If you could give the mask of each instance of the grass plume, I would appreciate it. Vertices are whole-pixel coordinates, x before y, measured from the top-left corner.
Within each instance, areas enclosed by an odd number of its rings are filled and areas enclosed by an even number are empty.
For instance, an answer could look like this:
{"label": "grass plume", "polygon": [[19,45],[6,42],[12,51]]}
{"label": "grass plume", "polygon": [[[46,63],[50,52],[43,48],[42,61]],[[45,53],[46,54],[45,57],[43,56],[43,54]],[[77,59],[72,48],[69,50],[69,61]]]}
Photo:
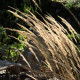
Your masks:
{"label": "grass plume", "polygon": [[[26,14],[16,9],[12,8],[14,10],[18,12],[19,13],[15,13],[14,11],[9,10],[9,12],[13,14],[22,20],[26,23],[27,23],[28,26],[32,27],[33,31],[31,31],[27,28],[21,24],[19,23],[17,23],[20,27],[25,29],[24,31],[20,30],[13,29],[7,28],[6,29],[17,32],[21,35],[23,36],[24,41],[22,41],[23,43],[27,45],[30,51],[32,52],[36,59],[40,64],[41,67],[41,64],[39,60],[37,55],[35,54],[37,54],[34,50],[34,49],[38,51],[40,54],[38,55],[42,55],[45,59],[44,63],[45,63],[50,73],[51,71],[54,77],[55,76],[59,78],[61,78],[61,80],[77,80],[75,79],[79,80],[80,70],[79,72],[80,66],[80,58],[78,54],[79,54],[77,50],[77,48],[75,44],[66,36],[71,34],[59,23],[50,15],[49,14],[45,15],[45,16],[44,18],[41,14],[40,16],[43,20],[44,21],[39,20],[34,14],[29,11],[30,14]],[[66,25],[68,29],[73,35],[74,37],[75,42],[76,40],[76,39],[74,35],[74,32],[77,36],[77,33],[68,22],[64,19],[60,17],[60,18],[65,25]],[[45,71],[42,65],[42,72],[43,72],[47,75],[49,74],[46,74],[46,69]],[[22,55],[23,58],[25,59],[25,56]],[[30,67],[29,63],[27,61],[27,63],[29,66]],[[28,60],[27,59],[25,60],[24,61]],[[74,74],[75,72],[76,76]]]}

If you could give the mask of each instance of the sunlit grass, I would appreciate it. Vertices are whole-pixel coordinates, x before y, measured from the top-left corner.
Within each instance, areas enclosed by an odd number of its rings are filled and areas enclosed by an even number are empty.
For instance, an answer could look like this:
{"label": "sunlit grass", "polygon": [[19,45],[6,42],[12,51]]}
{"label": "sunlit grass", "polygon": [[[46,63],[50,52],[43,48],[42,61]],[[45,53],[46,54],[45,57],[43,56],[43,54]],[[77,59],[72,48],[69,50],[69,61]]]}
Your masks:
{"label": "sunlit grass", "polygon": [[[73,38],[76,42],[76,39],[74,33],[77,35],[77,33],[68,22],[64,19],[60,17],[59,17],[66,26],[67,26],[68,30],[67,30],[50,15],[48,14],[44,16],[43,16],[38,13],[43,20],[42,22],[40,19],[39,19],[32,13],[28,10],[29,12],[29,14],[26,14],[16,9],[12,8],[14,10],[18,12],[19,13],[15,13],[14,11],[9,10],[9,12],[10,12],[25,22],[26,24],[32,28],[32,31],[31,31],[23,25],[19,24],[21,23],[16,23],[22,28],[24,28],[24,31],[20,30],[13,29],[7,28],[6,29],[17,32],[21,35],[23,36],[24,41],[19,40],[19,41],[23,43],[24,44],[26,44],[29,49],[33,54],[35,58],[39,64],[40,66],[40,70],[39,68],[38,72],[43,72],[46,76],[46,77],[51,74],[52,74],[52,77],[56,77],[61,79],[62,80],[79,80],[79,78],[80,70],[79,72],[80,66],[80,59],[78,53],[79,55],[79,50],[75,44],[67,37],[67,35],[71,35],[72,34],[73,36]],[[31,66],[35,66],[36,62],[35,63],[34,65],[30,64],[28,61],[25,56],[27,56],[20,53],[21,56],[26,63],[30,69],[34,69]],[[44,62],[43,66],[41,62],[40,63],[39,55],[38,57],[36,51],[38,52],[41,57],[42,55],[45,60],[43,60],[43,64]],[[49,72],[46,73],[47,69]],[[33,62],[35,61],[33,60],[32,60]],[[33,71],[32,74],[34,74]],[[36,69],[33,70],[35,70],[36,72]],[[38,74],[37,72],[35,73]],[[16,39],[18,39],[14,37]],[[44,67],[45,65],[45,69]],[[75,72],[75,76],[74,74]],[[27,52],[26,53],[27,55]],[[50,72],[52,73],[49,73]]]}

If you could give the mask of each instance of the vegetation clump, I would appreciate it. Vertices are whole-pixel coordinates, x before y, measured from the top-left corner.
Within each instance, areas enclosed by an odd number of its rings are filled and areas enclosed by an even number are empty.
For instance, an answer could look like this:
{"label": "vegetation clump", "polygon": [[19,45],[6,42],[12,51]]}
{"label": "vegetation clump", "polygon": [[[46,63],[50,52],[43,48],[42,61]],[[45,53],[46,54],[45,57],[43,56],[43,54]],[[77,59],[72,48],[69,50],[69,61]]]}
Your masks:
{"label": "vegetation clump", "polygon": [[[40,66],[39,72],[42,67],[42,72],[44,72],[47,77],[46,70],[47,69],[50,71],[48,72],[52,72],[53,76],[55,76],[63,80],[65,79],[70,80],[74,80],[78,79],[79,80],[79,71],[80,65],[79,63],[80,59],[78,55],[79,55],[79,50],[75,44],[66,36],[71,34],[69,33],[72,33],[73,34],[73,38],[76,42],[75,34],[74,36],[75,33],[77,36],[77,33],[67,21],[61,17],[59,17],[62,21],[67,27],[68,31],[50,15],[48,14],[44,16],[46,17],[44,17],[38,13],[43,20],[42,22],[40,19],[39,19],[32,13],[28,10],[30,14],[26,14],[16,9],[12,8],[12,9],[17,11],[19,13],[15,13],[14,11],[9,10],[9,12],[10,12],[22,20],[29,26],[33,29],[32,30],[31,32],[28,28],[25,27],[21,24],[18,23],[16,24],[22,28],[24,28],[24,30],[19,30],[15,29],[5,28],[11,31],[15,31],[17,32],[23,37],[24,41],[20,40],[18,41],[22,42],[22,43],[27,45],[29,49],[32,53],[39,64]],[[36,61],[34,65],[31,65],[28,61],[25,55],[24,55],[19,52],[21,57],[25,61],[29,68],[34,69],[31,67],[36,65]],[[43,66],[39,58],[39,55],[42,55],[45,60],[43,62]],[[46,66],[45,69],[44,71],[44,66]],[[18,39],[14,37],[14,38],[18,40]],[[33,75],[35,74],[33,73],[32,73]],[[39,54],[36,53],[38,52]],[[33,59],[32,61],[34,62]],[[73,74],[75,73],[76,75]],[[12,35],[11,37],[13,37]],[[34,70],[36,70],[35,68]],[[34,75],[33,77],[35,77]],[[24,16],[21,16],[22,15]],[[27,52],[26,53],[27,55]]]}
{"label": "vegetation clump", "polygon": [[[26,8],[26,4],[25,7],[25,13],[21,11],[19,9],[15,9],[15,8],[9,6],[10,10],[7,10],[11,13],[16,16],[17,21],[17,25],[15,27],[17,26],[19,28],[13,29],[15,28],[8,28],[10,27],[3,29],[4,28],[0,28],[0,30],[4,30],[2,31],[4,32],[0,34],[3,38],[5,35],[6,38],[6,34],[3,33],[6,31],[7,30],[13,34],[8,36],[15,39],[20,42],[17,46],[16,44],[17,44],[14,40],[14,44],[10,46],[9,47],[8,52],[7,50],[7,55],[8,57],[4,59],[10,59],[10,61],[18,62],[25,66],[26,66],[27,69],[31,71],[28,73],[27,74],[35,80],[43,79],[43,77],[47,78],[45,79],[55,78],[63,80],[79,80],[80,78],[80,52],[79,45],[77,45],[80,38],[79,34],[77,32],[69,22],[62,17],[58,15],[56,15],[60,22],[56,20],[53,16],[48,13],[44,15],[39,14],[41,13],[36,12],[36,15],[35,15],[31,12],[32,8]],[[31,0],[36,4],[34,5],[38,6],[33,8],[38,9],[41,11],[42,11],[41,9],[35,1],[36,0]],[[15,32],[19,34],[18,37],[14,35],[15,34],[11,32]],[[41,7],[43,6],[40,1],[42,1],[41,0],[37,3],[39,3]],[[5,47],[4,46],[3,49],[3,53],[5,49]],[[10,40],[8,37],[5,39]],[[26,48],[26,51],[23,49]],[[28,14],[26,14],[27,11]],[[24,63],[22,62],[23,60],[24,62]],[[35,68],[38,67],[38,69]],[[75,17],[74,14],[73,16]],[[48,1],[50,0],[46,0]],[[2,36],[3,34],[4,36]],[[0,39],[2,39],[1,37]],[[43,76],[41,76],[42,74]],[[63,24],[65,25],[62,25]],[[30,28],[27,28],[28,27]],[[28,55],[29,54],[31,55]]]}

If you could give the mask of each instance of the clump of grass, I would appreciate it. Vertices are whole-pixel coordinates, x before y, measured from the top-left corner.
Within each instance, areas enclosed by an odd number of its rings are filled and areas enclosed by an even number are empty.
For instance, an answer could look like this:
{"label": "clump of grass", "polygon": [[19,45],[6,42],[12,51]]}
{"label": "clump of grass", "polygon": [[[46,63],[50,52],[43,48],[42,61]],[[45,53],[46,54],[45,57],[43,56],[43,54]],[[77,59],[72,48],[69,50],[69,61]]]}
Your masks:
{"label": "clump of grass", "polygon": [[[29,26],[34,30],[32,31],[29,30],[29,29],[22,25],[18,23],[17,24],[22,28],[24,28],[24,31],[20,30],[13,29],[7,28],[6,29],[13,31],[15,31],[19,33],[19,34],[23,36],[24,41],[20,41],[25,44],[26,44],[31,52],[32,52],[42,69],[42,71],[46,76],[46,77],[51,74],[53,78],[54,76],[60,78],[62,80],[79,80],[80,70],[79,72],[80,66],[80,58],[78,54],[79,50],[76,46],[67,36],[67,35],[71,35],[69,33],[73,34],[74,39],[76,42],[76,39],[74,35],[74,33],[77,35],[77,33],[67,21],[60,17],[60,18],[65,25],[66,25],[69,31],[69,32],[66,29],[60,24],[50,15],[48,14],[44,16],[46,17],[44,17],[38,13],[43,20],[44,21],[39,20],[35,15],[28,10],[29,12],[29,14],[26,14],[16,9],[12,8],[14,10],[18,12],[19,13],[15,13],[14,11],[9,10],[9,12],[10,12],[22,20]],[[46,59],[42,62],[46,63],[42,66],[42,65],[37,55],[36,51],[40,53],[38,54],[41,55]],[[25,55],[20,54],[23,58],[26,63],[27,65],[28,63],[29,68],[31,68],[30,64],[28,62],[26,58],[25,60]],[[48,68],[49,72],[47,74],[46,71]],[[46,68],[43,68],[44,65],[46,65]],[[16,39],[18,38],[13,37]],[[41,71],[40,69],[39,71]],[[49,73],[50,72],[52,73]]]}

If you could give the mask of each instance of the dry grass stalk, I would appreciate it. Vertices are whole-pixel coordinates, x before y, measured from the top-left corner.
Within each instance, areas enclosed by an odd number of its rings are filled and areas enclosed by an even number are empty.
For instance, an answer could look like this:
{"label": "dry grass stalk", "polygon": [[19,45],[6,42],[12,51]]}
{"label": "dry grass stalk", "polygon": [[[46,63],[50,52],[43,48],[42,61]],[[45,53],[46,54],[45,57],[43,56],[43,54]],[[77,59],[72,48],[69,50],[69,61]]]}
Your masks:
{"label": "dry grass stalk", "polygon": [[[20,27],[25,29],[25,31],[18,30],[14,29],[10,29],[6,28],[9,30],[18,32],[19,34],[23,36],[24,40],[23,43],[27,44],[27,45],[32,53],[33,53],[38,62],[39,62],[39,60],[36,54],[38,54],[32,49],[35,49],[39,51],[41,55],[45,58],[45,63],[46,63],[48,68],[54,73],[54,76],[56,76],[60,77],[60,75],[64,73],[63,77],[67,80],[76,80],[76,78],[74,77],[72,69],[76,72],[77,76],[80,74],[78,73],[77,69],[80,69],[80,59],[78,55],[78,52],[77,52],[75,44],[66,36],[69,35],[68,31],[60,24],[51,16],[49,15],[44,16],[46,17],[40,16],[43,18],[44,22],[43,22],[40,20],[34,15],[29,11],[30,14],[26,14],[18,10],[16,11],[19,11],[17,12],[23,15],[23,17],[18,14],[14,12],[9,10],[9,12],[10,12],[16,16],[21,19],[25,22],[26,22],[28,26],[32,27],[33,31],[33,32],[28,29],[22,25],[18,23],[18,24]],[[65,23],[69,30],[72,34],[75,33],[77,36],[77,33],[67,21],[60,17],[63,22]],[[31,43],[26,40],[26,39],[27,37],[27,39],[31,41]],[[74,35],[74,41],[75,39],[76,41],[75,37]],[[12,8],[12,9],[16,10],[16,9]],[[71,63],[69,62],[70,60],[71,62]],[[62,67],[63,69],[63,70],[61,69]],[[56,72],[59,71],[59,73]],[[35,33],[36,31],[36,35]],[[26,36],[26,38],[24,37]]]}
{"label": "dry grass stalk", "polygon": [[38,7],[40,11],[42,11],[38,4],[37,4],[35,0],[32,0],[37,7]]}

